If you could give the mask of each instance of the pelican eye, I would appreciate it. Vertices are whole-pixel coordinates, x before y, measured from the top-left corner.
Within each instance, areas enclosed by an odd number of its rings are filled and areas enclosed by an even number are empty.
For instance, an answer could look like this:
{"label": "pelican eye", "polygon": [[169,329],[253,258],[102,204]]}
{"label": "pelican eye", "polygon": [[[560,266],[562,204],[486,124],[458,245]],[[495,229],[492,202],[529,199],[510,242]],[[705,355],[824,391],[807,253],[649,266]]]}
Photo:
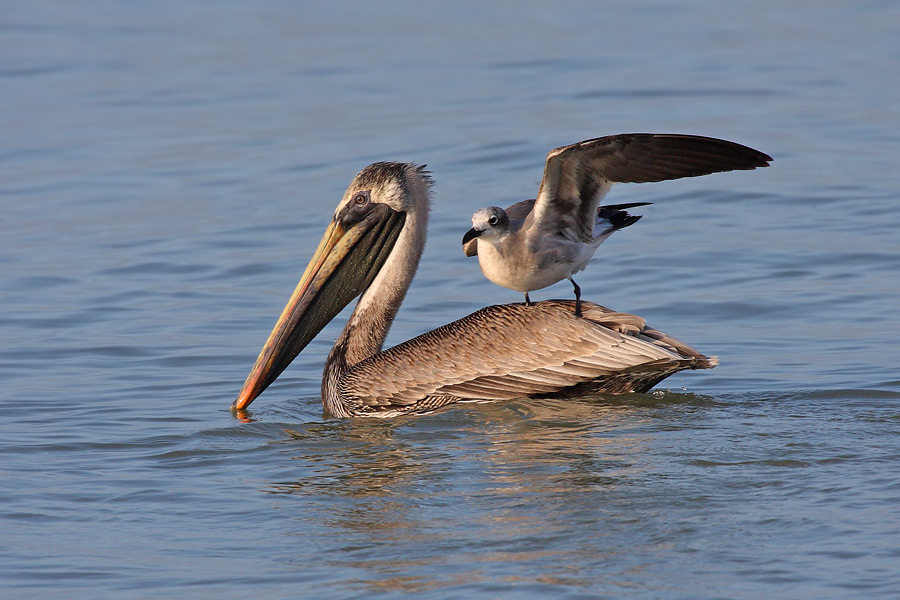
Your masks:
{"label": "pelican eye", "polygon": [[363,192],[359,192],[355,194],[352,200],[353,204],[357,206],[362,206],[369,202],[370,197],[369,192],[365,191]]}
{"label": "pelican eye", "polygon": [[494,226],[498,225],[499,220],[497,216],[496,215],[492,215],[488,220],[489,225]]}

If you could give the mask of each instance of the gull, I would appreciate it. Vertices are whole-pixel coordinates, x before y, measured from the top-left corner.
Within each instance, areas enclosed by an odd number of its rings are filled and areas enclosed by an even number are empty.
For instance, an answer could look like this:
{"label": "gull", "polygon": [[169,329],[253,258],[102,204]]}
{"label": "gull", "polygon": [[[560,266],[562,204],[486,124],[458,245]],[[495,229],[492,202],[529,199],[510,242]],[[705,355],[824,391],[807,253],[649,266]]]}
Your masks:
{"label": "gull", "polygon": [[631,133],[594,138],[552,150],[547,157],[543,177],[536,199],[522,201],[504,210],[496,206],[480,209],[472,216],[472,227],[462,238],[463,247],[467,256],[477,255],[482,272],[491,281],[501,286],[525,293],[525,304],[532,305],[527,292],[545,288],[566,278],[573,284],[575,293],[575,315],[581,316],[581,290],[572,275],[584,269],[600,244],[613,233],[636,222],[641,217],[628,214],[626,209],[648,204],[639,203],[599,206],[614,183],[634,183],[655,182],[736,170],[748,170],[768,166],[772,158],[761,152],[734,142],[696,135]]}

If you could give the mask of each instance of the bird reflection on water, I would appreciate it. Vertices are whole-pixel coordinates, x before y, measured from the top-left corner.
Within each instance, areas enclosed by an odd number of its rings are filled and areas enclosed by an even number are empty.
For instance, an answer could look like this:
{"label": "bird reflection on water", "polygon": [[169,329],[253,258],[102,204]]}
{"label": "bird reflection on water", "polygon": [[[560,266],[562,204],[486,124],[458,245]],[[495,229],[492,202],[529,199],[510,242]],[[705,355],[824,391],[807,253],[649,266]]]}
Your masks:
{"label": "bird reflection on water", "polygon": [[[669,427],[668,417],[708,406],[710,399],[692,394],[658,392],[623,396],[599,396],[570,400],[542,399],[463,407],[424,417],[407,417],[396,420],[332,420],[284,427],[284,446],[291,470],[308,475],[297,479],[287,478],[264,485],[264,491],[282,498],[278,505],[290,510],[292,497],[304,508],[298,532],[308,530],[308,519],[315,519],[326,534],[322,540],[304,542],[342,548],[343,552],[324,554],[334,567],[357,569],[360,587],[412,592],[443,586],[450,582],[479,581],[479,569],[464,566],[496,561],[532,563],[536,558],[534,540],[571,535],[571,519],[586,521],[629,519],[630,489],[658,476],[640,461],[654,441],[643,433],[654,427]],[[585,550],[585,541],[572,539],[546,555],[548,581],[589,584],[564,566]],[[605,547],[601,539],[586,542],[599,560],[620,550]],[[398,545],[412,550],[400,560],[389,548]],[[450,555],[460,557],[456,568],[446,564]]]}

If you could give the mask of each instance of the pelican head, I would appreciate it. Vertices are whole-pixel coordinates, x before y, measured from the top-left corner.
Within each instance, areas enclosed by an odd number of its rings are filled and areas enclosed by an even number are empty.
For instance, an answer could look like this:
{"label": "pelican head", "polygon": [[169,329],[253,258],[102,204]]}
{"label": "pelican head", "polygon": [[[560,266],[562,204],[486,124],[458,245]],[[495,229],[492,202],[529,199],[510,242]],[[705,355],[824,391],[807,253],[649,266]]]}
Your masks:
{"label": "pelican head", "polygon": [[424,243],[424,231],[427,218],[429,189],[431,181],[423,167],[405,163],[380,162],[368,166],[354,178],[336,209],[333,218],[291,297],[271,332],[232,407],[236,410],[244,409],[269,386],[328,323],[355,298],[365,293],[382,270],[395,248],[403,246],[406,251],[418,251],[413,265],[405,264],[411,281]]}
{"label": "pelican head", "polygon": [[487,241],[497,240],[510,232],[510,220],[505,210],[499,207],[494,206],[480,209],[472,215],[472,228],[463,236],[462,243],[466,256],[473,256],[477,254],[477,245],[473,241],[482,236]]}

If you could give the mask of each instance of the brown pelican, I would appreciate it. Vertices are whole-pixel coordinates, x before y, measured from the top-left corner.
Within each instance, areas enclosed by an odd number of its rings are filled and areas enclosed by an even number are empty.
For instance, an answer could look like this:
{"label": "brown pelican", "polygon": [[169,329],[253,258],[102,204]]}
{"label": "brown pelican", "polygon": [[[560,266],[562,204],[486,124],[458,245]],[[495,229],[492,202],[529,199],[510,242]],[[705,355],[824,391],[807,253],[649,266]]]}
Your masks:
{"label": "brown pelican", "polygon": [[548,300],[527,307],[522,304],[490,306],[382,352],[382,344],[415,273],[425,242],[431,180],[422,167],[404,163],[377,163],[364,168],[351,182],[304,274],[264,346],[232,408],[243,410],[268,386],[339,311],[361,294],[360,300],[325,362],[321,396],[326,410],[338,417],[357,416],[387,417],[408,413],[424,413],[453,402],[486,401],[539,396],[645,391],[678,370],[713,368],[717,361],[646,325],[643,318],[583,302],[583,317],[575,317],[573,301]]}
{"label": "brown pelican", "polygon": [[478,255],[479,264],[485,276],[498,285],[525,293],[526,304],[530,304],[529,291],[541,289],[567,278],[573,284],[576,298],[575,312],[580,315],[580,289],[573,279],[574,274],[584,269],[600,244],[614,232],[632,224],[640,218],[628,214],[624,209],[647,204],[643,203],[599,207],[600,202],[614,183],[633,183],[654,182],[735,170],[748,170],[767,166],[772,159],[764,153],[733,142],[708,137],[674,134],[622,134],[592,139],[552,150],[548,155],[537,199],[520,202],[506,209],[491,207],[477,211],[472,218],[472,227],[464,236],[462,242],[466,256]]}

